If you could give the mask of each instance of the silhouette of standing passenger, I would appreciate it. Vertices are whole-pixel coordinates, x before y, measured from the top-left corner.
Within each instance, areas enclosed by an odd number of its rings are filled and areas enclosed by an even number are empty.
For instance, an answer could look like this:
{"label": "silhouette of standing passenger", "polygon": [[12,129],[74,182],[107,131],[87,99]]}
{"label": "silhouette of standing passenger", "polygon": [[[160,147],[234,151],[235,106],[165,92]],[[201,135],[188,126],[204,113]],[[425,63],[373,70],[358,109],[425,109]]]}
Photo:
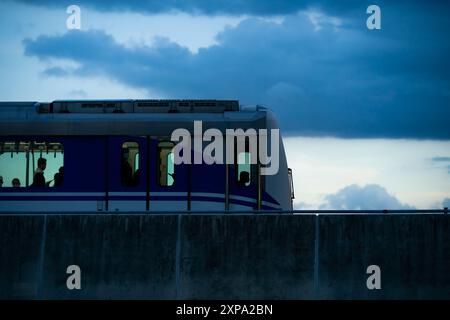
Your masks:
{"label": "silhouette of standing passenger", "polygon": [[44,174],[44,170],[46,169],[46,165],[47,161],[45,158],[40,157],[38,160],[38,167],[35,171],[33,179],[33,182],[31,186],[36,187],[45,187],[46,185]]}

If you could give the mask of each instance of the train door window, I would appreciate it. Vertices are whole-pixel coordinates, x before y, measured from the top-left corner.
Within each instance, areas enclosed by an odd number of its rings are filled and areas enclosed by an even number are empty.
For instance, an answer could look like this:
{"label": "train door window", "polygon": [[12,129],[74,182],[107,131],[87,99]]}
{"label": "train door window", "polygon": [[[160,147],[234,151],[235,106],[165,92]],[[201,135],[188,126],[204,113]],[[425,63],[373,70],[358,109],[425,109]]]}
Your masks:
{"label": "train door window", "polygon": [[123,142],[121,150],[121,181],[123,186],[128,187],[134,187],[139,185],[140,172],[139,159],[139,144],[136,142]]}
{"label": "train door window", "polygon": [[139,152],[137,152],[135,156],[135,159],[134,160],[136,172],[139,172]]}
{"label": "train door window", "polygon": [[64,177],[64,168],[63,149],[62,144],[55,142],[21,141],[4,141],[0,143],[0,174],[3,178],[4,182],[3,187],[57,187],[62,185]]}
{"label": "train door window", "polygon": [[237,184],[240,186],[249,186],[251,182],[251,153],[249,152],[240,152],[237,156]]}
{"label": "train door window", "polygon": [[172,186],[175,181],[175,174],[174,155],[172,151],[174,146],[173,142],[163,141],[158,144],[158,181],[160,186]]}

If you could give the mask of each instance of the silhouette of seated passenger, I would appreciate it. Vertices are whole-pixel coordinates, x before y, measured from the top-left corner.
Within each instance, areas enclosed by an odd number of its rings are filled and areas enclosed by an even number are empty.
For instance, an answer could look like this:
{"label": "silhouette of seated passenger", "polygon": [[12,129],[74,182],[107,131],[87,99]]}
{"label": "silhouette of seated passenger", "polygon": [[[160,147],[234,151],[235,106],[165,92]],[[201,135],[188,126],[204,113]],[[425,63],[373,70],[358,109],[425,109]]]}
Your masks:
{"label": "silhouette of seated passenger", "polygon": [[12,187],[20,187],[21,183],[20,185],[20,180],[18,178],[14,178],[12,181]]}
{"label": "silhouette of seated passenger", "polygon": [[245,171],[241,171],[240,174],[238,182],[239,187],[240,186],[247,186],[250,181],[250,176],[249,172]]}

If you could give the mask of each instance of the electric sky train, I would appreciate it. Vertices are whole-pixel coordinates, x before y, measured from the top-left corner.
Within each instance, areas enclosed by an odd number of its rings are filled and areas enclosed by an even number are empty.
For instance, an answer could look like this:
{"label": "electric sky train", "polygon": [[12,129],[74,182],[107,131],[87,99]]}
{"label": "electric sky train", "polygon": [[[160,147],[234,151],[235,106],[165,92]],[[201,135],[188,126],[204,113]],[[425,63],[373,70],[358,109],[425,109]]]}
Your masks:
{"label": "electric sky train", "polygon": [[[259,160],[254,164],[249,163],[248,140],[244,152],[236,153],[232,164],[175,164],[171,136],[175,129],[184,128],[193,133],[194,121],[202,121],[203,131],[213,127],[223,132],[227,129],[278,129],[273,113],[260,106],[249,108],[240,107],[236,100],[97,100],[93,101],[55,101],[51,103],[23,102],[0,102],[0,175],[4,180],[0,190],[0,212],[134,212],[229,211],[292,210],[293,189],[291,172],[288,167],[281,137],[279,143],[279,169],[275,175],[262,175],[261,170],[264,166]],[[35,176],[38,171],[45,175],[45,185],[37,184]]]}

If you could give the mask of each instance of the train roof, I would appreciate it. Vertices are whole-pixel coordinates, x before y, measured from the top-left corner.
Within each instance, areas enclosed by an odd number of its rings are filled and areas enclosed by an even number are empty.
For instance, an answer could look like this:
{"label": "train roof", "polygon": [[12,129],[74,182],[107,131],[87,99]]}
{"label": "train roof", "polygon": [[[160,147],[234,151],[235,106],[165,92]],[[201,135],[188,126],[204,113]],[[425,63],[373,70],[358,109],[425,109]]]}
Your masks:
{"label": "train roof", "polygon": [[147,100],[59,100],[45,103],[37,102],[0,102],[0,135],[4,136],[19,135],[152,135],[165,136],[170,135],[172,131],[178,128],[193,130],[193,121],[202,120],[204,130],[208,128],[216,128],[223,131],[228,128],[265,128],[267,108],[259,106],[249,108],[240,106],[238,100],[173,100],[149,99]]}
{"label": "train roof", "polygon": [[0,102],[0,106],[4,108],[15,109],[23,109],[40,114],[50,113],[55,114],[67,113],[76,114],[86,114],[125,113],[222,113],[228,111],[240,111],[239,101],[235,100],[186,100],[164,99],[150,99],[142,100],[120,99],[118,100],[58,100],[51,102]]}

